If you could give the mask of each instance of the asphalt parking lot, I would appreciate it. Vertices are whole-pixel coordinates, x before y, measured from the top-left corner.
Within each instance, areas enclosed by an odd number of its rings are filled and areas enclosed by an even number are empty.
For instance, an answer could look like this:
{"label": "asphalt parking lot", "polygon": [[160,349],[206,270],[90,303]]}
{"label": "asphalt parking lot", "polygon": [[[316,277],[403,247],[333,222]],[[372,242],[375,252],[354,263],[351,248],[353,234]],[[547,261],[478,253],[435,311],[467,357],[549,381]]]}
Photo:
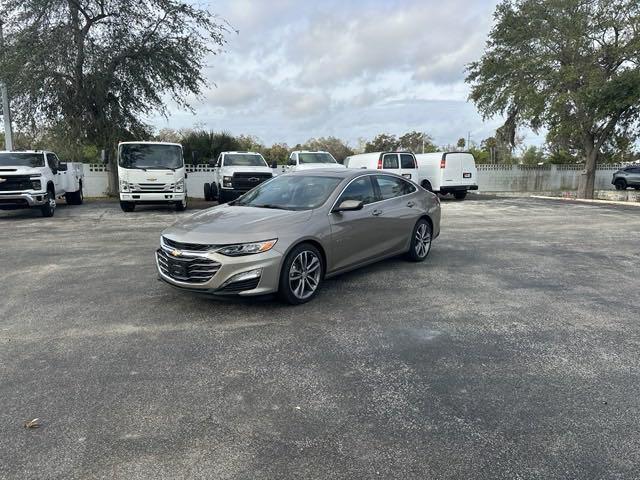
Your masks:
{"label": "asphalt parking lot", "polygon": [[[159,208],[138,209],[134,214],[123,214],[116,203],[96,202],[77,207],[60,206],[53,219],[42,219],[37,212],[0,212],[0,433],[0,478],[77,479],[109,478],[324,479],[333,478],[472,479],[637,479],[640,475],[640,208],[578,204],[532,199],[473,199],[465,202],[443,201],[442,233],[425,264],[413,264],[395,258],[326,282],[316,301],[299,307],[285,306],[272,299],[209,299],[177,291],[156,280],[153,254],[161,230],[182,214]],[[39,417],[43,427],[27,431],[22,422]]]}

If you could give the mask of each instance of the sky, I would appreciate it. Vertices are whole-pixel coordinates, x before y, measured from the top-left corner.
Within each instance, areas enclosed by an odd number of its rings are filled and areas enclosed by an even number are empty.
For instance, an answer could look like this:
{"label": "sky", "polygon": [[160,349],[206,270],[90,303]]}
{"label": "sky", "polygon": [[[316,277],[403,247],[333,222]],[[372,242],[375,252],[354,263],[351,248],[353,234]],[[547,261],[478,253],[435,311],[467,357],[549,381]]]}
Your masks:
{"label": "sky", "polygon": [[368,139],[382,132],[400,135],[408,131],[424,131],[433,137],[437,145],[455,144],[458,138],[470,136],[476,143],[493,134],[501,119],[483,120],[472,103],[467,102],[469,87],[465,83],[465,65],[480,58],[492,23],[496,0],[210,0],[207,6],[239,32],[229,32],[223,51],[208,60],[206,75],[211,84],[193,103],[195,114],[171,105],[168,119],[154,118],[151,122],[158,128],[200,128],[256,136],[266,144],[285,142],[292,146],[313,137],[336,136],[356,147],[360,138]]}

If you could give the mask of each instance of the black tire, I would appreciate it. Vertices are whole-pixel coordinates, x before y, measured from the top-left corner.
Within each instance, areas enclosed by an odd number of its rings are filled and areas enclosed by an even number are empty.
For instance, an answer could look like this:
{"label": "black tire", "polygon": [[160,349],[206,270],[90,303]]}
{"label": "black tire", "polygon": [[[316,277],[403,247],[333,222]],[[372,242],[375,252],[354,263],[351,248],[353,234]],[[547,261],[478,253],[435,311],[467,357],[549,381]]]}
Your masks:
{"label": "black tire", "polygon": [[135,203],[123,201],[121,201],[120,204],[122,211],[128,213],[134,212],[136,206]]}
{"label": "black tire", "polygon": [[626,180],[622,179],[617,179],[614,183],[616,190],[626,190],[627,188],[627,184]]}
{"label": "black tire", "polygon": [[457,191],[453,193],[455,199],[458,200],[463,200],[465,199],[467,195],[467,191]]}
{"label": "black tire", "polygon": [[184,202],[180,202],[175,205],[176,209],[176,211],[181,212],[185,211],[187,209],[188,203],[187,197],[185,197]]}
{"label": "black tire", "polygon": [[424,180],[421,185],[422,187],[428,191],[433,193],[433,190],[432,186],[429,181],[425,180]]}
{"label": "black tire", "polygon": [[218,196],[217,194],[218,199],[218,203],[221,204],[227,203],[232,200],[232,198],[231,194],[222,189],[218,189]]}
{"label": "black tire", "polygon": [[83,202],[83,189],[81,181],[79,185],[79,190],[75,192],[70,192],[65,194],[65,199],[68,205],[81,205]]}
{"label": "black tire", "polygon": [[49,188],[46,195],[45,200],[46,203],[41,207],[41,212],[43,217],[53,217],[55,213],[56,207],[56,203],[55,194],[53,190]]}
{"label": "black tire", "polygon": [[204,186],[204,195],[205,201],[212,201],[211,188],[211,184],[209,183],[205,183]]}
{"label": "black tire", "polygon": [[[303,243],[293,248],[284,260],[280,275],[279,288],[278,293],[281,300],[292,305],[297,305],[305,303],[313,299],[320,288],[324,275],[324,265],[322,256],[317,248],[311,244],[307,243]],[[299,279],[294,278],[294,273],[300,273]],[[306,266],[307,270],[303,270]]]}
{"label": "black tire", "polygon": [[407,254],[407,258],[411,261],[416,262],[422,262],[427,258],[431,250],[432,236],[433,235],[431,226],[429,222],[423,218],[417,222],[412,231],[412,235],[410,244],[410,248]]}
{"label": "black tire", "polygon": [[218,188],[216,184],[212,182],[211,187],[211,201],[215,201],[218,200]]}

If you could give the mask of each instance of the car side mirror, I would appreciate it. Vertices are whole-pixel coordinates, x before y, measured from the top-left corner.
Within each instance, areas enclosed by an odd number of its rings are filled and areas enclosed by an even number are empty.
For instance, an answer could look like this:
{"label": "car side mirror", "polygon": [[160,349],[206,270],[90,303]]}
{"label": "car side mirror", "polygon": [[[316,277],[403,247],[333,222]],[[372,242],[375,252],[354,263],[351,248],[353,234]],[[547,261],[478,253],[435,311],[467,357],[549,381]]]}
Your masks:
{"label": "car side mirror", "polygon": [[340,203],[337,207],[333,209],[333,213],[348,211],[353,211],[362,210],[365,204],[361,201],[355,200],[345,200]]}
{"label": "car side mirror", "polygon": [[295,160],[289,160],[288,163],[289,166],[295,166],[296,164]]}
{"label": "car side mirror", "polygon": [[273,161],[270,168],[275,169],[279,168],[278,167],[278,165],[277,161]]}

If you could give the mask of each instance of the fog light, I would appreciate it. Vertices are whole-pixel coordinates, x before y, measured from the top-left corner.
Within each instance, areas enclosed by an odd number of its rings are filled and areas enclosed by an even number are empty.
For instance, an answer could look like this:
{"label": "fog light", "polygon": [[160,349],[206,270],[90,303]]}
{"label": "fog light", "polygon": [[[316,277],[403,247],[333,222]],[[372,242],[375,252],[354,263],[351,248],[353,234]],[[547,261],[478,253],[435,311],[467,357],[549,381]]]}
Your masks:
{"label": "fog light", "polygon": [[262,272],[262,268],[255,269],[235,275],[228,280],[226,284],[249,280],[261,277]]}

